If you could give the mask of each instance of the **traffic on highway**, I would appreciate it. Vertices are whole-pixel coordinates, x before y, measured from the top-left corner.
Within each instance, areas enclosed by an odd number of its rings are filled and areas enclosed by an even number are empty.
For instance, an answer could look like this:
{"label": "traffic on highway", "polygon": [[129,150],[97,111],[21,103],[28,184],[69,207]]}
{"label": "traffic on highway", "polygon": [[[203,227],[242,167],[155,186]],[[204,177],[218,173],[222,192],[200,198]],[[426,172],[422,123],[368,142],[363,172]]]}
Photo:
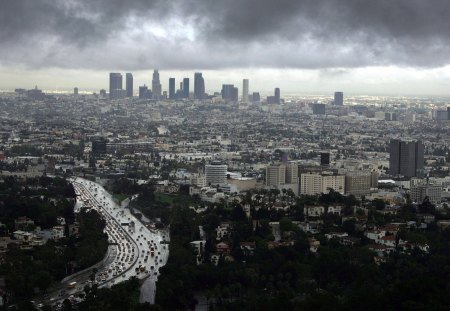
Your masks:
{"label": "traffic on highway", "polygon": [[[71,179],[77,198],[75,213],[79,212],[82,208],[96,210],[106,222],[105,232],[107,233],[109,242],[108,252],[102,262],[95,266],[97,272],[92,280],[92,272],[93,268],[66,278],[62,281],[61,289],[50,295],[49,302],[57,307],[61,304],[62,300],[67,299],[74,303],[81,301],[80,295],[84,290],[85,286],[91,286],[95,284],[99,287],[109,287],[120,282],[127,280],[133,276],[139,279],[147,279],[146,282],[155,284],[159,274],[159,269],[166,264],[169,252],[169,236],[167,232],[153,229],[144,224],[131,213],[130,209],[119,206],[102,186],[94,182],[81,178],[76,177]],[[149,298],[150,302],[154,301],[155,286],[151,286],[151,293],[145,293]]]}

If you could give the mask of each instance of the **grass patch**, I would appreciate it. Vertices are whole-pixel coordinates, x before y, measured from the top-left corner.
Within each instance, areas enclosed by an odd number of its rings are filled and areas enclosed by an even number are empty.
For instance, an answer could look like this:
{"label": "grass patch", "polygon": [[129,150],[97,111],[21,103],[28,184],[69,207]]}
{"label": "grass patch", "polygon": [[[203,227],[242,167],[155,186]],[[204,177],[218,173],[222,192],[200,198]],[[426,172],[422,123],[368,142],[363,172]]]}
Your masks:
{"label": "grass patch", "polygon": [[113,198],[116,202],[120,204],[121,202],[127,198],[128,198],[128,195],[124,194],[115,194],[114,193]]}
{"label": "grass patch", "polygon": [[158,201],[162,203],[168,204],[172,204],[174,201],[174,196],[168,195],[169,194],[155,192],[154,194],[156,201]]}

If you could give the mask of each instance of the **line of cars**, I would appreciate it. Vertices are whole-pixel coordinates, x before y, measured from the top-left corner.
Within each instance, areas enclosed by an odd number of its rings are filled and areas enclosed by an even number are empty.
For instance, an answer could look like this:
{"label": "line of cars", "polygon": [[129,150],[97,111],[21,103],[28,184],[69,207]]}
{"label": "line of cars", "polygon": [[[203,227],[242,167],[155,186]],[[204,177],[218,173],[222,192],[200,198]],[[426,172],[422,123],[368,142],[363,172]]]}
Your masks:
{"label": "line of cars", "polygon": [[143,224],[131,213],[129,209],[123,208],[117,205],[109,194],[99,184],[80,178],[76,178],[73,183],[79,192],[82,200],[88,199],[90,204],[88,207],[94,208],[106,219],[106,230],[110,240],[110,244],[116,245],[114,262],[106,269],[102,271],[101,279],[96,279],[100,286],[110,286],[116,282],[119,276],[123,279],[127,279],[133,276],[140,278],[144,278],[149,276],[157,278],[159,272],[159,268],[166,263],[168,255],[168,249],[166,245],[168,238],[165,233],[151,230]]}
{"label": "line of cars", "polygon": [[96,210],[106,222],[105,231],[108,236],[109,244],[108,253],[100,266],[92,281],[90,272],[79,276],[75,276],[65,283],[65,287],[55,296],[50,299],[51,303],[58,306],[63,299],[67,298],[74,303],[78,302],[85,286],[96,284],[100,287],[109,287],[134,276],[140,279],[148,278],[157,279],[160,267],[166,263],[168,256],[168,235],[159,231],[151,230],[134,216],[129,209],[118,206],[114,201],[111,195],[102,187],[96,183],[82,178],[71,178],[77,197],[77,213],[82,208]]}

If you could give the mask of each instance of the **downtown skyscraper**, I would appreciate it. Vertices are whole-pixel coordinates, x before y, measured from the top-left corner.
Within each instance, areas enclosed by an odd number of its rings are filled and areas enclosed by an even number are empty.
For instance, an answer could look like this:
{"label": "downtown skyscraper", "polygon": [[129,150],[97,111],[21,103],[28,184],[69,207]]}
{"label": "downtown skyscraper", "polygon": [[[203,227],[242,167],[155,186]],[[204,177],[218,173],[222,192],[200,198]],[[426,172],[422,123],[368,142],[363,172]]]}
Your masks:
{"label": "downtown skyscraper", "polygon": [[122,90],[122,74],[118,73],[110,73],[109,86],[109,93],[110,99],[115,99],[120,98],[120,94]]}
{"label": "downtown skyscraper", "polygon": [[130,98],[133,97],[133,75],[130,73],[126,73],[126,96]]}
{"label": "downtown skyscraper", "polygon": [[189,85],[189,78],[185,78],[183,79],[182,88],[182,92],[183,98],[189,98],[189,94],[190,90]]}
{"label": "downtown skyscraper", "polygon": [[160,99],[161,97],[162,91],[162,87],[160,81],[159,74],[158,70],[154,70],[153,75],[152,83],[152,87],[153,99]]}
{"label": "downtown skyscraper", "polygon": [[343,92],[335,92],[334,95],[334,105],[339,106],[343,106],[344,104],[344,96]]}
{"label": "downtown skyscraper", "polygon": [[169,99],[175,99],[176,95],[175,88],[175,78],[169,78]]}
{"label": "downtown skyscraper", "polygon": [[420,177],[424,166],[424,144],[420,141],[414,141],[392,140],[390,143],[390,148],[389,171],[392,176],[399,176],[399,175],[407,177]]}
{"label": "downtown skyscraper", "polygon": [[194,98],[197,99],[203,99],[205,95],[205,87],[204,78],[202,77],[202,73],[197,72],[197,73],[194,74]]}
{"label": "downtown skyscraper", "polygon": [[243,87],[242,91],[243,91],[242,100],[245,104],[246,103],[249,101],[249,80],[247,79],[243,79]]}

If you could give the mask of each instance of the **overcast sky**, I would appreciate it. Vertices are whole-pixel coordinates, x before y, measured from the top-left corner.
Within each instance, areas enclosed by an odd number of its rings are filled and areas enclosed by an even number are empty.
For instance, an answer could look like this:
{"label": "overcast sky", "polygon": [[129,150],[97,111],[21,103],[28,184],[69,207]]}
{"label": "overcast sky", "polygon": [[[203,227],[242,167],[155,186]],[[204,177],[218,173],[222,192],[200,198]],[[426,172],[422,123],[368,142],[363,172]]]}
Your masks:
{"label": "overcast sky", "polygon": [[107,87],[109,71],[134,72],[136,86],[144,83],[151,84],[151,69],[159,68],[164,90],[169,77],[193,77],[194,70],[204,72],[207,91],[219,90],[222,83],[235,83],[241,88],[242,78],[250,78],[250,90],[266,92],[278,86],[285,93],[331,93],[336,90],[359,94],[425,94],[450,95],[450,0],[153,0],[0,0],[0,89],[39,86],[45,89],[69,89],[77,86],[81,89],[93,90]]}

